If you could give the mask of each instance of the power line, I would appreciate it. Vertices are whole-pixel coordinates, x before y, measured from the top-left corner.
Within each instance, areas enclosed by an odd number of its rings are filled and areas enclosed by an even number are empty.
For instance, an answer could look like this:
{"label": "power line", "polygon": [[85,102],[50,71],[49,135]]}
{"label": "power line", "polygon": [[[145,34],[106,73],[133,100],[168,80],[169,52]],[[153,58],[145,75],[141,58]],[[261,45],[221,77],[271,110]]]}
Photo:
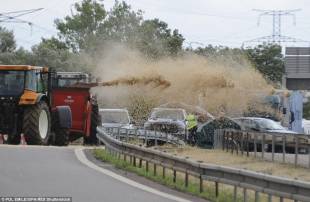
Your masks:
{"label": "power line", "polygon": [[44,8],[36,8],[38,9],[34,9],[24,10],[16,11],[0,13],[0,23],[4,22],[7,23],[23,23],[27,24],[31,26],[33,23],[29,21],[24,20],[17,18],[19,17],[30,14],[36,12],[37,12],[43,9]]}
{"label": "power line", "polygon": [[259,27],[260,21],[262,16],[272,16],[272,34],[270,35],[261,37],[246,41],[243,43],[257,43],[264,42],[276,44],[280,44],[284,42],[307,42],[307,41],[288,36],[282,35],[281,30],[282,32],[281,28],[282,22],[281,23],[282,16],[292,16],[293,18],[293,24],[296,25],[296,19],[295,12],[297,12],[301,10],[301,9],[281,10],[267,10],[253,9],[253,11],[259,12],[258,20],[257,24]]}

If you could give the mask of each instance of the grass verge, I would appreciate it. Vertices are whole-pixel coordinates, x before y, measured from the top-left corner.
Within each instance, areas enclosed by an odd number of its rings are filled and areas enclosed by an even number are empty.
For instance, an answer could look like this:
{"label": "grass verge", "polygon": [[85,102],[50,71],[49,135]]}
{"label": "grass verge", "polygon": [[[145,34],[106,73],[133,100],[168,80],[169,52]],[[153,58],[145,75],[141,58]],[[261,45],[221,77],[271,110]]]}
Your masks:
{"label": "grass verge", "polygon": [[[97,159],[104,162],[107,162],[115,166],[116,168],[131,172],[156,182],[174,189],[207,199],[211,201],[222,202],[228,202],[233,201],[233,187],[226,185],[220,185],[219,188],[220,189],[218,198],[215,195],[215,188],[214,183],[210,182],[204,182],[204,191],[200,194],[199,187],[199,181],[193,177],[189,177],[188,187],[185,186],[184,177],[181,173],[178,173],[177,178],[175,184],[173,181],[173,174],[172,170],[165,169],[165,176],[164,179],[160,171],[163,171],[163,167],[156,165],[156,175],[154,175],[154,165],[149,163],[149,170],[147,173],[145,161],[140,168],[133,165],[129,162],[123,160],[122,156],[119,158],[110,154],[106,150],[102,149],[94,149],[93,154],[95,157]],[[242,201],[241,193],[238,192],[238,197],[237,201]],[[253,201],[251,196],[248,201]],[[240,192],[243,190],[238,190]]]}

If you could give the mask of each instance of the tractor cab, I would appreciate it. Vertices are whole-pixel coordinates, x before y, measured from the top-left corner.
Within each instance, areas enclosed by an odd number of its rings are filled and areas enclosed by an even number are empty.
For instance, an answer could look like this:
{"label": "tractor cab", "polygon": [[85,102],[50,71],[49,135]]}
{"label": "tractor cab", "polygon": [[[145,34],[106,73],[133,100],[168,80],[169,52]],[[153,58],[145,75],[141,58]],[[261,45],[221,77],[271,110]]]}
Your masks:
{"label": "tractor cab", "polygon": [[23,65],[18,66],[2,65],[0,68],[0,99],[2,102],[9,101],[17,101],[21,104],[31,104],[36,100],[40,93],[47,93],[48,83],[47,68],[40,67],[26,66],[21,66]]}
{"label": "tractor cab", "polygon": [[[8,143],[17,144],[20,142],[21,134],[25,135],[25,138],[28,144],[49,144],[53,139],[59,145],[63,145],[65,142],[63,137],[65,134],[60,129],[68,130],[67,128],[71,127],[71,113],[70,108],[61,105],[51,106],[51,99],[52,95],[51,84],[52,73],[45,67],[41,67],[25,65],[0,65],[0,134],[5,134],[9,137]],[[55,137],[52,138],[52,131]]]}

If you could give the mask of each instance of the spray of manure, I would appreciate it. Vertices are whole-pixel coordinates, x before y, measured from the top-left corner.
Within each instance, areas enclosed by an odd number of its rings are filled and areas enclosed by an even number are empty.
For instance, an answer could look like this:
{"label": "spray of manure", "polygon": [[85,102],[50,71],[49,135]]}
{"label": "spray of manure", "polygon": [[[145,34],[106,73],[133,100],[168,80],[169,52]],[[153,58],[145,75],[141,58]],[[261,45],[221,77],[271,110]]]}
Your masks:
{"label": "spray of manure", "polygon": [[158,61],[152,61],[148,60],[137,51],[118,44],[113,44],[108,49],[105,45],[105,50],[96,61],[96,68],[92,74],[99,76],[104,81],[111,81],[106,83],[109,88],[98,87],[93,89],[94,93],[98,95],[101,106],[109,108],[116,107],[127,107],[129,110],[138,111],[143,108],[143,113],[149,113],[151,107],[155,107],[165,103],[176,102],[181,102],[196,106],[203,108],[215,116],[224,114],[230,116],[238,116],[243,114],[248,108],[249,104],[253,105],[271,92],[272,86],[268,85],[262,75],[256,71],[246,59],[241,57],[237,61],[228,55],[220,58],[212,58],[208,59],[204,57],[192,54],[186,54],[177,58],[165,58]]}
{"label": "spray of manure", "polygon": [[171,84],[169,81],[165,80],[162,76],[156,75],[148,77],[142,76],[144,77],[137,77],[121,78],[110,81],[99,83],[99,86],[116,86],[123,85],[127,86],[140,85],[147,86],[145,85],[150,85],[150,84],[154,86],[154,88],[161,87],[162,87],[162,89],[168,88]]}

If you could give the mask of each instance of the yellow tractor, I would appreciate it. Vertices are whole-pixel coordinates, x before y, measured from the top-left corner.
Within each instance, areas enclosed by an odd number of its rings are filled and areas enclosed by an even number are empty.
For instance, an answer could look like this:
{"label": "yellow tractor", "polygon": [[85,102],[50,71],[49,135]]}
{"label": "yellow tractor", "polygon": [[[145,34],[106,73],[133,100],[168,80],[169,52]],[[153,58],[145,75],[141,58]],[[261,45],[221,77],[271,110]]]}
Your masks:
{"label": "yellow tractor", "polygon": [[72,120],[70,106],[52,106],[52,89],[53,75],[54,73],[45,67],[40,67],[24,65],[0,65],[0,134],[8,134],[8,143],[15,144],[20,144],[21,134],[23,134],[27,143],[33,145],[46,144],[66,145],[68,141],[66,134],[71,127]]}

